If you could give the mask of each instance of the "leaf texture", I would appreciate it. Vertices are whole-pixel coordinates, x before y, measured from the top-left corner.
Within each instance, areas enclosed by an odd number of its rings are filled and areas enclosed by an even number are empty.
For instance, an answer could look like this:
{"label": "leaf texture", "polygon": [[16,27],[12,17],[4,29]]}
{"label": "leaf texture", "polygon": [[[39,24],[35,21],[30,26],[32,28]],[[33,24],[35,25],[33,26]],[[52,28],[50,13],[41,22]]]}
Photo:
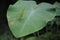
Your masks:
{"label": "leaf texture", "polygon": [[7,13],[8,22],[10,29],[15,37],[17,38],[25,36],[40,30],[46,26],[47,22],[53,20],[56,14],[55,12],[48,11],[48,9],[53,8],[54,8],[54,6],[50,4],[46,3],[42,3],[38,5],[35,5],[37,4],[33,1],[21,1],[23,2],[18,1],[15,5],[10,6]]}

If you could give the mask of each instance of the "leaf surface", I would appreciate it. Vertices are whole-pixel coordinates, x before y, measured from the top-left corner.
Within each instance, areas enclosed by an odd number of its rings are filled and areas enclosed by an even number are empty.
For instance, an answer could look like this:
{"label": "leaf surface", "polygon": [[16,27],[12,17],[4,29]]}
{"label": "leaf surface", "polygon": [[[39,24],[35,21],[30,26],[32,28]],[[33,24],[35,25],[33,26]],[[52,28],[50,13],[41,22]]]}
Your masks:
{"label": "leaf surface", "polygon": [[[38,5],[35,5],[37,4],[33,1],[21,1],[23,2],[18,1],[15,5],[11,6],[10,7],[7,13],[8,23],[11,30],[13,34],[16,38],[22,37],[30,34],[40,30],[46,26],[47,22],[53,20],[56,14],[55,13],[55,12],[48,11],[48,9],[53,8],[53,5],[46,3],[42,3]],[[47,7],[46,8],[46,6],[47,6]]]}

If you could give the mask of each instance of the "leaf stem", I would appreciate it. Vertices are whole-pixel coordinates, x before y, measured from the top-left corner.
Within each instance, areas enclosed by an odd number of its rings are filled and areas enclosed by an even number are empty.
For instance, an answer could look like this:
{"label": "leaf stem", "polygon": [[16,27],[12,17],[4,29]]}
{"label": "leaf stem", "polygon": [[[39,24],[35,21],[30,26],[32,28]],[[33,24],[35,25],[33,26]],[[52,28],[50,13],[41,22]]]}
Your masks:
{"label": "leaf stem", "polygon": [[20,40],[24,40],[24,38],[22,36]]}

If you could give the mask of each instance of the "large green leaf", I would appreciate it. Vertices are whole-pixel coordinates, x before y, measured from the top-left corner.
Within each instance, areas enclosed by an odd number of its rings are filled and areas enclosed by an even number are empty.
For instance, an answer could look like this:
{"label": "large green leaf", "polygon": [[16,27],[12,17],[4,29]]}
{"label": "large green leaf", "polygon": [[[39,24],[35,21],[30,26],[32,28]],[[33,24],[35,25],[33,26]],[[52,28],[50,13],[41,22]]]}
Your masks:
{"label": "large green leaf", "polygon": [[44,26],[45,28],[45,26],[49,20],[50,21],[54,19],[53,18],[55,17],[55,12],[49,11],[50,8],[53,8],[53,5],[46,3],[42,3],[38,5],[35,5],[37,4],[33,1],[21,1],[23,2],[18,1],[15,5],[9,7],[9,9],[7,13],[8,23],[11,30],[13,34],[16,38],[25,36],[35,32],[42,29]]}
{"label": "large green leaf", "polygon": [[56,11],[57,15],[55,16],[60,16],[60,3],[58,2],[55,3],[56,9]]}
{"label": "large green leaf", "polygon": [[30,37],[25,40],[37,40],[37,37]]}

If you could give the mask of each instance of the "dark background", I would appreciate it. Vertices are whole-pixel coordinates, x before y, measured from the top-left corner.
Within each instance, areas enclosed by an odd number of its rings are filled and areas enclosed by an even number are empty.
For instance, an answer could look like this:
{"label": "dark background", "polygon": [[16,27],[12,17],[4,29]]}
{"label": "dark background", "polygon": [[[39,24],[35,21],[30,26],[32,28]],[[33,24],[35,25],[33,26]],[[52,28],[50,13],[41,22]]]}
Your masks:
{"label": "dark background", "polygon": [[7,10],[10,4],[14,4],[17,0],[0,0],[0,34],[2,34],[7,30],[9,30],[8,26],[7,17]]}

